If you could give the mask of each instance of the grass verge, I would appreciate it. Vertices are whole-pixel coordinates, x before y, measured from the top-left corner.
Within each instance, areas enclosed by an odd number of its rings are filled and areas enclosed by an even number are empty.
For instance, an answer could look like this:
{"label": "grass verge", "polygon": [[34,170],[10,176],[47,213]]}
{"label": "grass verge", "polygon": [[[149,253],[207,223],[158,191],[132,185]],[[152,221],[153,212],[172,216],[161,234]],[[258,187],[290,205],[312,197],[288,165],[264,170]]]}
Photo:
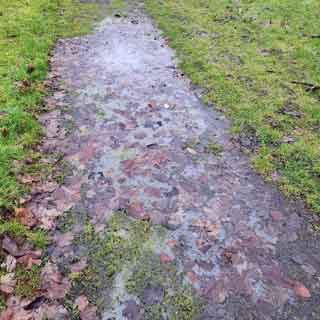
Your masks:
{"label": "grass verge", "polygon": [[320,34],[320,3],[316,0],[305,1],[293,0],[284,0],[280,1],[266,0],[249,1],[245,0],[146,0],[146,8],[155,19],[177,53],[181,67],[194,83],[202,87],[205,93],[203,99],[209,105],[213,103],[233,120],[233,133],[238,137],[241,144],[251,153],[254,166],[267,179],[275,182],[286,195],[303,200],[315,213],[320,213]]}
{"label": "grass verge", "polygon": [[[45,232],[36,228],[30,229],[14,219],[12,213],[19,204],[19,199],[29,192],[25,182],[36,175],[35,182],[50,175],[52,168],[40,162],[42,155],[35,151],[35,147],[40,141],[42,137],[42,130],[36,119],[38,114],[46,109],[42,104],[43,96],[48,94],[43,84],[49,70],[48,57],[57,38],[80,35],[89,32],[93,22],[105,13],[100,5],[92,3],[82,3],[76,0],[1,0],[0,5],[0,244],[6,235],[21,244],[27,241],[32,248],[45,249],[47,241]],[[22,264],[18,264],[15,270],[15,283],[14,294],[21,297],[32,297],[39,288],[41,266],[34,266],[30,269],[26,269]],[[5,308],[5,299],[1,293],[0,298],[0,312]],[[5,261],[6,255],[1,248],[0,253],[0,264]],[[2,264],[0,270],[1,275],[6,273],[5,269]]]}
{"label": "grass verge", "polygon": [[46,92],[42,84],[46,77],[48,70],[48,56],[56,39],[60,37],[79,35],[89,31],[93,19],[99,16],[98,12],[100,7],[96,4],[84,4],[74,0],[54,0],[50,1],[44,0],[23,1],[17,0],[5,0],[0,3],[0,132],[0,209],[11,209],[16,205],[19,197],[26,191],[26,187],[17,179],[26,169],[25,165],[17,165],[17,161],[22,164],[24,159],[35,157],[31,148],[40,141],[41,135],[41,129],[35,118],[41,108],[41,101]]}

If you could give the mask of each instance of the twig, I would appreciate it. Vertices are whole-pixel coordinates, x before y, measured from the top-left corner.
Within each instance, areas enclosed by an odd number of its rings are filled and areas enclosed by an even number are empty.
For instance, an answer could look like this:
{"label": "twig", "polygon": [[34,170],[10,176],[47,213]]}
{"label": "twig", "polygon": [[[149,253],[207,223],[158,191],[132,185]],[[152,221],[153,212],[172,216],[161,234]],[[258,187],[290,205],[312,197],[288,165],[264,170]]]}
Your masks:
{"label": "twig", "polygon": [[320,38],[320,34],[316,34],[309,36],[313,39],[317,39]]}
{"label": "twig", "polygon": [[318,90],[320,90],[320,85],[317,85],[309,83],[298,81],[291,81],[292,84],[302,85],[306,87],[307,87],[306,90],[308,92],[314,92]]}

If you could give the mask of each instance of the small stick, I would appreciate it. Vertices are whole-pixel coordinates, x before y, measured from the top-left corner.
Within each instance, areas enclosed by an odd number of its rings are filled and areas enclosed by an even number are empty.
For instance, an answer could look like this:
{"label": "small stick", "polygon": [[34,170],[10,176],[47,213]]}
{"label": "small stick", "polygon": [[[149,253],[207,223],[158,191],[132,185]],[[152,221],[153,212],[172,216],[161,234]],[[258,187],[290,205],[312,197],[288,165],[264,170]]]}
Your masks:
{"label": "small stick", "polygon": [[320,85],[317,85],[309,83],[297,81],[291,81],[292,84],[296,84],[306,86],[304,87],[309,87],[305,90],[309,92],[314,92],[318,90],[320,90]]}

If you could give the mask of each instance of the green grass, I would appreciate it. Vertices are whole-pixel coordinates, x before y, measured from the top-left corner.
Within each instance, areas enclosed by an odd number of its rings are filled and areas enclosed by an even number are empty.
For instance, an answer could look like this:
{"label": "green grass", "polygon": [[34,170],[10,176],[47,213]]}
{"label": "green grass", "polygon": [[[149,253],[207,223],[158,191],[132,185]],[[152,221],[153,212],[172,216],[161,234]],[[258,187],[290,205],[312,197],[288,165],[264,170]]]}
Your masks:
{"label": "green grass", "polygon": [[43,249],[45,248],[47,244],[46,235],[44,231],[39,229],[40,230],[31,230],[25,226],[15,220],[5,221],[2,219],[0,219],[0,237],[4,236],[5,235],[12,237],[22,237],[26,239],[37,248]]}
{"label": "green grass", "polygon": [[46,77],[48,70],[48,56],[57,38],[82,34],[89,31],[92,22],[99,14],[100,7],[96,4],[81,4],[75,0],[2,0],[0,4],[0,131],[0,209],[12,209],[17,203],[18,198],[28,190],[17,180],[17,176],[24,172],[25,166],[17,166],[17,161],[21,162],[32,154],[32,149],[41,139],[42,130],[34,117],[40,112],[42,98],[46,92],[42,84]]}
{"label": "green grass", "polygon": [[[92,4],[81,4],[74,0],[1,0],[0,5],[0,240],[6,235],[12,238],[27,241],[34,247],[44,249],[47,244],[46,234],[43,230],[35,229],[30,229],[10,217],[10,212],[18,206],[19,198],[24,196],[28,189],[24,184],[20,182],[23,175],[47,178],[52,174],[53,168],[40,162],[42,155],[34,150],[34,146],[40,141],[42,134],[41,128],[36,119],[42,108],[42,98],[47,93],[42,83],[45,79],[49,68],[48,61],[49,53],[58,37],[77,35],[88,32],[93,19],[97,17],[99,6]],[[17,285],[18,293],[25,295],[33,291],[23,283],[34,277],[33,273],[20,268],[18,272],[21,280]],[[2,254],[1,259],[5,258]]]}
{"label": "green grass", "polygon": [[38,292],[40,287],[41,281],[41,267],[36,265],[32,266],[31,270],[26,270],[23,266],[19,265],[15,271],[15,278],[16,282],[14,294],[18,296],[25,298],[33,298]]}
{"label": "green grass", "polygon": [[269,180],[275,181],[285,194],[294,198],[303,200],[315,212],[320,213],[320,87],[311,91],[309,86],[300,83],[308,83],[320,86],[320,2],[316,0],[301,1],[297,0],[164,0],[146,0],[146,8],[154,18],[177,53],[181,67],[194,83],[205,89],[204,101],[225,112],[233,121],[233,134],[251,141],[248,147],[255,167]]}

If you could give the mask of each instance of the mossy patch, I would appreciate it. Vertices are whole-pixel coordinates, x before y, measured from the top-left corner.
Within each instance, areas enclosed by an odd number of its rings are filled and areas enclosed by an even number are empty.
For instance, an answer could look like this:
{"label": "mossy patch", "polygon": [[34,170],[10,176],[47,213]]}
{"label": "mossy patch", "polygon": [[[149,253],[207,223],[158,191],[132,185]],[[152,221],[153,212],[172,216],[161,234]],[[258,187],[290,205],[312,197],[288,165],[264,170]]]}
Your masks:
{"label": "mossy patch", "polygon": [[195,298],[193,291],[187,286],[183,284],[183,276],[177,272],[177,266],[173,263],[165,264],[161,263],[159,256],[150,251],[145,251],[143,257],[142,255],[132,269],[130,276],[127,280],[126,287],[129,294],[137,297],[142,303],[144,307],[144,319],[149,319],[160,320],[164,318],[171,319],[191,320],[200,311],[200,299]]}
{"label": "mossy patch", "polygon": [[74,284],[70,294],[75,295],[85,294],[93,302],[99,305],[99,292],[106,290],[111,286],[116,273],[120,271],[125,263],[134,260],[137,256],[141,254],[141,245],[148,237],[150,230],[150,223],[143,221],[136,221],[128,219],[123,213],[116,213],[108,222],[104,234],[99,235],[95,233],[92,225],[88,222],[84,224],[83,231],[75,240],[76,245],[82,248],[81,250],[88,259],[88,266],[81,274],[73,275]]}
{"label": "mossy patch", "polygon": [[41,270],[40,266],[38,266],[34,265],[30,270],[26,270],[25,268],[20,265],[18,265],[15,271],[15,276],[16,284],[14,292],[17,296],[25,298],[31,298],[35,296],[40,287],[41,281],[40,277],[41,271]]}
{"label": "mossy patch", "polygon": [[47,242],[46,235],[45,231],[41,230],[42,229],[35,230],[31,230],[26,227],[17,221],[13,220],[9,221],[5,221],[2,219],[0,219],[0,236],[6,235],[11,237],[14,238],[23,238],[29,241],[36,247],[42,249],[46,247]]}
{"label": "mossy patch", "polygon": [[214,141],[215,140],[210,140],[205,147],[205,151],[214,155],[215,156],[219,156],[223,150],[223,147],[219,144]]}
{"label": "mossy patch", "polygon": [[[199,305],[194,296],[192,290],[183,284],[183,278],[174,263],[162,264],[158,252],[163,244],[163,237],[166,232],[162,227],[154,227],[147,221],[137,220],[130,218],[124,213],[115,213],[108,222],[103,234],[95,234],[93,226],[89,223],[85,224],[83,231],[75,241],[79,249],[79,258],[85,255],[88,259],[88,267],[80,273],[71,274],[73,286],[66,301],[72,301],[81,294],[86,295],[91,303],[98,306],[99,311],[113,312],[121,306],[120,302],[128,296],[133,296],[140,301],[144,311],[144,319],[162,319],[162,315],[168,315],[170,319],[192,319],[197,312]],[[162,299],[153,305],[146,305],[143,300],[144,291],[150,287],[163,289]]]}

